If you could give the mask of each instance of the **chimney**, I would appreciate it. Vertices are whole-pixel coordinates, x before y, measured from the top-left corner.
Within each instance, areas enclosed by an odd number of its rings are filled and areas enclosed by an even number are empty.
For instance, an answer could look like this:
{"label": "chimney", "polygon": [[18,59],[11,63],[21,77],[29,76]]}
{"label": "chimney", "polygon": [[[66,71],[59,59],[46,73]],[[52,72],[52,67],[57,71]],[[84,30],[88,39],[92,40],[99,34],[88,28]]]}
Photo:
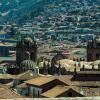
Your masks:
{"label": "chimney", "polygon": [[34,72],[35,74],[39,74],[39,67],[35,67]]}

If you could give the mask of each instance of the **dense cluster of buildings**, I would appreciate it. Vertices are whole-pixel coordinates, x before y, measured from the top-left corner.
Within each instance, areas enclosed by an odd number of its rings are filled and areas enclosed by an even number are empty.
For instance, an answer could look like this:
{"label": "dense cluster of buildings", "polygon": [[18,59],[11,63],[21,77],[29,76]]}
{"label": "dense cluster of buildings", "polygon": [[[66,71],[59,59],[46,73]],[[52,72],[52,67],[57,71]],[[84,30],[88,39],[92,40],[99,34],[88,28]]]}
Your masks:
{"label": "dense cluster of buildings", "polygon": [[[39,38],[41,37],[39,36],[43,36],[43,40],[48,39],[50,38],[54,40],[66,40],[66,38],[70,40],[71,39],[72,41],[74,37],[76,39],[73,34],[76,34],[77,38],[76,42],[77,41],[81,41],[84,42],[94,37],[93,34],[99,33],[99,22],[100,18],[99,17],[100,7],[98,5],[90,6],[86,8],[84,8],[80,7],[80,3],[79,5],[76,1],[75,4],[70,4],[73,2],[62,1],[64,2],[58,1],[61,3],[57,3],[55,2],[51,4],[48,4],[45,8],[44,12],[40,12],[42,13],[38,16],[34,18],[34,21],[27,21],[23,27],[21,28],[21,32],[27,33],[28,32],[26,31],[31,29],[31,33],[35,34],[36,32],[36,37]],[[69,35],[72,34],[72,37]],[[69,4],[70,8],[68,6]],[[32,31],[33,30],[35,31]],[[85,38],[86,37],[88,38]]]}
{"label": "dense cluster of buildings", "polygon": [[[90,56],[92,56],[89,60],[90,62],[91,60],[90,65],[84,64],[87,62],[83,61],[74,61],[74,62],[68,69],[68,66],[65,68],[61,62],[62,60],[66,59],[66,55],[65,57],[61,52],[56,53],[58,54],[51,59],[40,59],[40,56],[38,56],[38,47],[36,41],[35,41],[28,37],[17,42],[16,47],[16,58],[13,62],[13,60],[2,61],[0,65],[2,66],[1,70],[0,71],[1,72],[0,77],[1,88],[5,89],[7,86],[7,90],[4,91],[10,91],[10,89],[14,89],[12,90],[17,94],[11,93],[14,94],[10,97],[10,95],[9,94],[8,98],[14,98],[14,97],[19,98],[48,98],[52,97],[56,98],[63,97],[83,97],[100,96],[100,90],[99,92],[100,84],[100,78],[99,80],[100,74],[100,51],[99,53],[100,45],[99,36],[93,40],[88,43],[87,48],[87,56],[89,59],[90,55],[89,53],[93,54]],[[8,92],[5,92],[5,96],[7,94],[8,96]],[[67,59],[65,63],[68,64]],[[97,56],[95,59],[94,55]],[[5,64],[6,62],[6,65],[2,65]],[[1,97],[3,98],[3,94],[2,96]],[[95,52],[92,51],[95,50]],[[94,43],[95,45],[92,44]],[[11,65],[12,63],[12,67]]]}
{"label": "dense cluster of buildings", "polygon": [[[56,40],[64,40],[68,39],[68,40],[85,42],[89,39],[93,38],[95,34],[99,33],[100,31],[99,27],[100,25],[100,21],[99,23],[100,17],[100,6],[97,4],[96,3],[92,4],[89,4],[85,3],[87,4],[86,8],[84,2],[82,2],[79,0],[76,2],[74,0],[71,2],[67,2],[66,0],[62,2],[62,0],[58,1],[58,0],[56,1],[51,1],[52,3],[48,2],[50,3],[47,2],[46,6],[44,7],[44,11],[41,11],[39,15],[32,20],[28,20],[21,26],[14,24],[10,25],[9,23],[0,26],[2,30],[0,31],[2,34],[1,36],[0,34],[1,39],[3,37],[10,38],[11,36],[11,31],[15,32],[17,30],[19,34],[17,35],[22,35],[22,36],[26,34],[31,35],[31,38],[34,34],[37,39],[38,39],[42,38],[43,40],[51,38],[51,39]],[[71,38],[70,34],[72,34],[72,36]],[[15,37],[18,38],[19,38],[19,36]],[[76,34],[76,36],[73,35],[74,34]],[[46,2],[45,0],[43,1]],[[77,35],[77,40],[76,38]],[[72,39],[75,38],[74,40]],[[83,3],[83,7],[82,5]],[[86,37],[88,38],[85,38]]]}
{"label": "dense cluster of buildings", "polygon": [[[73,2],[76,4],[74,5],[70,2],[59,0],[59,4],[57,0],[55,2],[46,5],[44,12],[41,12],[39,16],[35,17],[33,21],[26,21],[23,26],[11,25],[0,25],[0,31],[3,35],[0,34],[0,87],[0,99],[27,98],[49,98],[54,97],[52,98],[69,97],[99,97],[100,95],[100,35],[99,37],[100,31],[99,27],[100,25],[100,6],[96,5],[90,6],[85,2],[82,7],[77,3],[79,2]],[[16,40],[12,40],[12,36]],[[70,10],[69,7],[67,7],[70,6]],[[86,6],[86,8],[83,7]]]}

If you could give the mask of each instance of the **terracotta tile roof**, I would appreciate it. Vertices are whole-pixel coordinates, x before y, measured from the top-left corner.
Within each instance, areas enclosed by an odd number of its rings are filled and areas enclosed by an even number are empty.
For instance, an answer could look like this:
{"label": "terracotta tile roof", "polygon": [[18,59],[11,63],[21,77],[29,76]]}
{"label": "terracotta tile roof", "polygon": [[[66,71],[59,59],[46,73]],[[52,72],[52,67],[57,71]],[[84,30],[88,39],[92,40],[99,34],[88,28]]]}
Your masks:
{"label": "terracotta tile roof", "polygon": [[44,77],[41,76],[27,81],[24,82],[31,85],[40,86],[52,81],[56,79],[55,78],[50,76],[42,76]]}
{"label": "terracotta tile roof", "polygon": [[51,76],[62,82],[66,84],[67,85],[68,85],[74,86],[75,84],[75,86],[79,84],[79,82],[77,81],[71,81],[71,80],[73,76],[71,75],[62,75],[58,76]]}
{"label": "terracotta tile roof", "polygon": [[61,81],[67,85],[71,85],[71,81],[72,75],[63,75],[59,76],[54,76],[55,78]]}
{"label": "terracotta tile roof", "polygon": [[24,83],[17,85],[16,88],[27,88],[29,86],[25,83]]}
{"label": "terracotta tile roof", "polygon": [[13,90],[5,86],[0,85],[0,99],[8,99],[6,98],[11,99],[12,99],[16,97],[17,98],[22,98],[20,95]]}
{"label": "terracotta tile roof", "polygon": [[77,92],[78,93],[84,96],[90,97],[93,96],[100,96],[100,88],[90,88],[84,87],[70,86],[58,85],[53,88],[41,94],[41,96],[49,98],[51,97],[55,97],[59,96],[59,95],[64,93],[70,90],[70,89]]}
{"label": "terracotta tile roof", "polygon": [[8,74],[0,74],[0,79],[13,79],[14,77],[14,75]]}
{"label": "terracotta tile roof", "polygon": [[[62,94],[64,92],[68,91],[68,89],[71,89],[75,91],[80,94],[84,95],[85,96],[90,96],[88,97],[93,96],[100,96],[100,87],[99,89],[100,85],[100,81],[71,81],[72,76],[70,75],[64,75],[62,76],[43,76],[35,78],[31,80],[25,81],[25,83],[32,85],[39,86],[43,85],[56,79],[62,81],[60,82],[66,83],[63,85],[59,85],[59,84],[53,88],[49,90],[42,94],[41,95],[45,97],[57,97],[57,95]],[[66,84],[66,86],[64,85]]]}
{"label": "terracotta tile roof", "polygon": [[74,81],[76,80],[73,81],[71,80],[73,76],[71,75],[63,75],[59,76],[51,76],[54,77],[59,80],[63,82],[67,85],[67,84],[71,86],[100,86],[100,81]]}
{"label": "terracotta tile roof", "polygon": [[25,72],[15,76],[14,79],[23,80],[27,80],[31,79],[35,77],[38,77],[38,75],[33,73],[33,71],[29,70]]}
{"label": "terracotta tile roof", "polygon": [[80,71],[78,72],[76,73],[78,74],[100,74],[100,71]]}
{"label": "terracotta tile roof", "polygon": [[67,84],[65,85],[74,86],[100,86],[100,81],[74,81],[76,80],[73,81],[71,80],[73,76],[71,75],[62,75],[64,76],[60,75],[62,76],[42,76],[36,77],[30,80],[24,82],[31,85],[40,86],[49,82],[56,79],[64,83],[64,85]]}
{"label": "terracotta tile roof", "polygon": [[25,80],[23,81],[33,79],[41,76],[45,76],[46,75],[38,74],[34,74],[34,72],[30,70],[27,71],[17,75],[14,75],[14,79],[21,80]]}
{"label": "terracotta tile roof", "polygon": [[69,89],[70,88],[62,85],[58,85],[53,88],[41,94],[41,96],[46,97],[56,97]]}
{"label": "terracotta tile roof", "polygon": [[81,88],[74,86],[66,86],[62,85],[58,85],[53,88],[41,94],[41,96],[48,97],[55,97],[59,96],[59,95],[64,93],[65,92],[66,92],[71,89],[71,90],[75,91],[80,94],[82,95],[81,92]]}

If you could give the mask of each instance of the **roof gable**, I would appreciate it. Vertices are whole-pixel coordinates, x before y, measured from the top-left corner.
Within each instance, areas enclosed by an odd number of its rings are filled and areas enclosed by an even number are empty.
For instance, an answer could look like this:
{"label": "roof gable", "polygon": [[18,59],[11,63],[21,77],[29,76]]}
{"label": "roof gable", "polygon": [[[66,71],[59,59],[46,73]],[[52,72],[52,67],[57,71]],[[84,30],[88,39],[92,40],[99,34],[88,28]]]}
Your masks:
{"label": "roof gable", "polygon": [[60,96],[65,97],[69,97],[69,93],[72,93],[72,96],[74,96],[74,94],[78,96],[83,96],[79,90],[78,92],[78,89],[75,89],[77,88],[79,87],[75,87],[75,88],[74,90],[74,88],[70,86],[58,85],[49,90],[41,94],[41,96],[46,97],[62,97]]}

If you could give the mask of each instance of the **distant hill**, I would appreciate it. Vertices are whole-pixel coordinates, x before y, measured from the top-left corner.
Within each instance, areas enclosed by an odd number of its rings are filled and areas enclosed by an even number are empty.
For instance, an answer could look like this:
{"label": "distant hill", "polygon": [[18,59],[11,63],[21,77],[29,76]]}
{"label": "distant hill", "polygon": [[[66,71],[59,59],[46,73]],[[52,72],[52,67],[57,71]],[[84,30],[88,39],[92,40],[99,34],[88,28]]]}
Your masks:
{"label": "distant hill", "polygon": [[43,10],[43,2],[42,1],[44,0],[0,0],[0,23],[10,21],[16,21],[16,22],[20,20],[21,21],[22,20],[23,21],[27,19],[28,18],[30,18],[36,16],[38,14],[39,14],[40,11]]}
{"label": "distant hill", "polygon": [[75,3],[77,7],[77,5],[76,2],[80,4],[78,5],[85,6],[83,5],[88,6],[86,5],[90,6],[94,4],[99,4],[100,6],[100,1],[98,0],[0,0],[0,23],[3,23],[8,21],[15,22],[19,22],[23,21],[22,22],[28,19],[30,19],[34,17],[35,16],[39,15],[40,12],[44,10],[44,6],[48,3],[48,4],[53,2],[55,1],[59,3],[62,2],[67,1],[71,3],[73,5],[75,5]]}

